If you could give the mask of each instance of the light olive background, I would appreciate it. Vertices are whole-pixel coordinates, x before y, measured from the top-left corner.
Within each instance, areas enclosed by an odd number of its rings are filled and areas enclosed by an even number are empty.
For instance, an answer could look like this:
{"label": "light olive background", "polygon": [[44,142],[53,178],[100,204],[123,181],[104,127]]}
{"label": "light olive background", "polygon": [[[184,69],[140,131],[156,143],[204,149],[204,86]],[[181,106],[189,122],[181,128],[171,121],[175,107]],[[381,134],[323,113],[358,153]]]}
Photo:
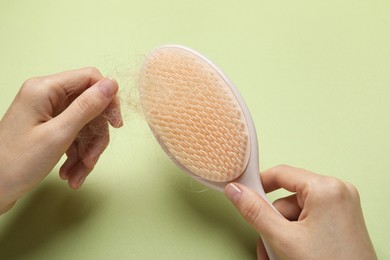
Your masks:
{"label": "light olive background", "polygon": [[[258,235],[240,217],[223,195],[195,183],[172,164],[156,143],[143,119],[136,110],[136,81],[138,68],[145,54],[156,46],[169,43],[186,45],[202,52],[222,68],[236,84],[251,110],[259,136],[261,170],[280,164],[289,164],[352,182],[359,190],[367,225],[379,259],[389,259],[390,223],[389,195],[390,173],[390,2],[386,0],[270,1],[205,1],[197,0],[141,1],[99,0],[38,1],[2,0],[0,4],[0,114],[4,113],[23,82],[28,78],[88,66],[96,66],[105,75],[115,77],[120,83],[125,125],[122,129],[113,131],[111,144],[81,190],[72,192],[58,177],[58,166],[42,184],[20,201],[11,211],[0,217],[0,259],[256,259],[255,246]],[[272,200],[285,193],[278,192],[270,195]]]}

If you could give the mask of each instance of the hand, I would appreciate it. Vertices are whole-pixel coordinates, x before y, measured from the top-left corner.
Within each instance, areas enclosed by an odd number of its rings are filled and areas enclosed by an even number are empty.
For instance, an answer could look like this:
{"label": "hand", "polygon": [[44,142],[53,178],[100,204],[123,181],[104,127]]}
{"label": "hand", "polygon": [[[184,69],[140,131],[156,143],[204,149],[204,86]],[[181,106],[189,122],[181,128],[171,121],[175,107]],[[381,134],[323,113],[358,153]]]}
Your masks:
{"label": "hand", "polygon": [[122,123],[118,98],[116,94],[119,89],[115,80],[104,78],[96,68],[85,68],[44,77],[32,78],[25,82],[8,110],[0,122],[0,214],[8,210],[16,201],[40,182],[53,168],[66,152],[67,158],[60,170],[61,178],[68,181],[70,187],[75,189],[80,187],[109,143],[109,137],[108,122],[114,127],[120,127]]}
{"label": "hand", "polygon": [[[252,190],[240,184],[229,184],[225,189],[225,193],[246,220],[265,238],[276,253],[282,259],[377,259],[365,225],[358,192],[354,186],[334,178],[318,175],[305,170],[286,166],[278,166],[264,172],[260,175],[265,191],[269,192],[282,188],[294,193],[290,196],[276,200],[273,204],[281,215],[274,211],[268,203]],[[262,244],[261,239],[258,244],[258,259],[269,259]]]}

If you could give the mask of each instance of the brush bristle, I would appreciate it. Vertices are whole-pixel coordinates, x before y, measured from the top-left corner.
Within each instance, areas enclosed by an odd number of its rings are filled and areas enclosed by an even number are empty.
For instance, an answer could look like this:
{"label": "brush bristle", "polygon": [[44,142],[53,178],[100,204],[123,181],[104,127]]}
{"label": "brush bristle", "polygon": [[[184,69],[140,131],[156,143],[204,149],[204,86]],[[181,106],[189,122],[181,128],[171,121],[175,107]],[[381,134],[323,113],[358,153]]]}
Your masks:
{"label": "brush bristle", "polygon": [[163,47],[152,52],[146,59],[140,74],[140,94],[141,102],[146,119],[155,135],[167,153],[177,162],[193,173],[208,180],[219,182],[230,181],[240,176],[245,169],[248,159],[249,147],[247,126],[239,104],[225,81],[217,71],[205,60],[191,51],[173,46],[174,47]]}

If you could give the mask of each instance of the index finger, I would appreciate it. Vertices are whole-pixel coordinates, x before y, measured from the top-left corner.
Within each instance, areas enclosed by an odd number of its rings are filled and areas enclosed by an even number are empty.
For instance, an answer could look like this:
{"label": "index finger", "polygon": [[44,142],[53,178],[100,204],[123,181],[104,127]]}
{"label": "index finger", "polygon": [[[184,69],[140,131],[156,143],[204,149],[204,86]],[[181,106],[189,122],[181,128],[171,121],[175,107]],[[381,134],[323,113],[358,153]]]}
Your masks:
{"label": "index finger", "polygon": [[312,182],[317,179],[323,175],[316,174],[303,169],[293,167],[285,165],[281,165],[269,169],[261,173],[260,176],[262,183],[264,189],[266,193],[271,192],[280,188],[283,188],[291,192],[300,192]]}
{"label": "index finger", "polygon": [[98,69],[91,67],[87,68],[72,70],[55,74],[45,77],[45,79],[48,83],[48,85],[61,92],[67,96],[74,96],[74,95],[78,96],[87,89],[103,78],[102,74],[100,73]]}
{"label": "index finger", "polygon": [[[73,70],[51,75],[46,77],[49,82],[56,90],[65,94],[68,103],[70,103],[78,96],[87,89],[103,78],[102,74],[96,68],[90,67],[81,69]],[[104,113],[112,126],[117,128],[122,126],[123,122],[120,109],[120,101],[117,95],[106,109]]]}

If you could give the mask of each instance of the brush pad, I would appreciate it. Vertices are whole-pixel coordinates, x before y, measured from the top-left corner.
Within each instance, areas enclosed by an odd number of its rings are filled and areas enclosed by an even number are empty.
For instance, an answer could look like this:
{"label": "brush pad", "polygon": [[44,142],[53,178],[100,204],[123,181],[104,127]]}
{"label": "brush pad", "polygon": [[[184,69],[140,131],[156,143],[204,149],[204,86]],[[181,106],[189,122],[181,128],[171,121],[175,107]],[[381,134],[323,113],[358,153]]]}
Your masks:
{"label": "brush pad", "polygon": [[189,49],[175,46],[166,46],[157,49],[150,53],[146,58],[140,73],[139,84],[140,98],[144,114],[149,125],[160,144],[170,157],[184,169],[198,176],[211,181],[224,182],[233,180],[242,174],[247,165],[250,152],[247,125],[239,104],[229,86],[231,84],[218,68],[201,55]]}

